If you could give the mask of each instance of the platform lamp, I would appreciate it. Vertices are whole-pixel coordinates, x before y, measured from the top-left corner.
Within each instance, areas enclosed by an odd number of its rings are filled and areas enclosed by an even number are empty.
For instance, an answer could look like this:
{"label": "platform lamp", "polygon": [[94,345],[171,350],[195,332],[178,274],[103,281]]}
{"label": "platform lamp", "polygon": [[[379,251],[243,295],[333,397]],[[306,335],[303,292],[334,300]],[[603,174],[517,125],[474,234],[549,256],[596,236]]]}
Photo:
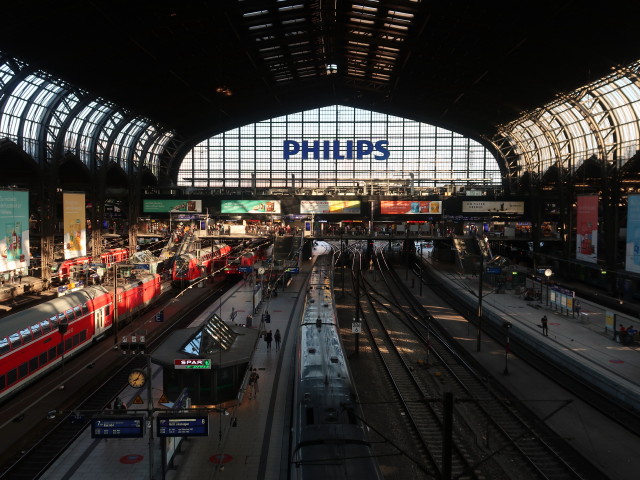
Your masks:
{"label": "platform lamp", "polygon": [[546,304],[548,307],[549,303],[549,282],[551,275],[552,277],[553,272],[551,269],[547,268],[546,270],[545,268],[544,274],[546,278],[547,293],[546,298]]}

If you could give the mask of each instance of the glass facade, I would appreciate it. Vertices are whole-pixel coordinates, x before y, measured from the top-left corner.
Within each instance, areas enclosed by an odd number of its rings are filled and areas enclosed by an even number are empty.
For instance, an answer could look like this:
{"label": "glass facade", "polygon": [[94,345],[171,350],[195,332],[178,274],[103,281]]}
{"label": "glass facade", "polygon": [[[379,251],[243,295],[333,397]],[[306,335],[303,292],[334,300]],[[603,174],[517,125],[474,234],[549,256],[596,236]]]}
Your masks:
{"label": "glass facade", "polygon": [[336,105],[274,118],[228,131],[208,139],[195,146],[185,157],[178,174],[178,185],[196,187],[219,187],[228,188],[251,187],[254,175],[257,188],[286,187],[313,188],[366,186],[373,182],[407,183],[412,177],[416,188],[455,185],[501,186],[501,174],[496,160],[490,151],[476,141],[442,128],[400,117]]}

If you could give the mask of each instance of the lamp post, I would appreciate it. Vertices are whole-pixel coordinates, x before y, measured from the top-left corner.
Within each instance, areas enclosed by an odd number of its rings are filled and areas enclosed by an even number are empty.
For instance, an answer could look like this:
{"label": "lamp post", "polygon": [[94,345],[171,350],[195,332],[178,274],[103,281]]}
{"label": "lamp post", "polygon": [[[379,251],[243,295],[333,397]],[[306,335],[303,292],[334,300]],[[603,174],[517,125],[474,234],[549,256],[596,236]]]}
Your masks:
{"label": "lamp post", "polygon": [[547,293],[546,298],[546,304],[548,307],[549,303],[549,280],[553,273],[551,269],[547,268],[544,273],[544,274],[546,278]]}
{"label": "lamp post", "polygon": [[509,322],[504,322],[503,327],[505,328],[506,334],[505,355],[505,367],[503,373],[505,375],[509,375],[508,364],[508,356],[510,352],[510,346],[509,331],[512,326],[513,325]]}
{"label": "lamp post", "polygon": [[482,310],[483,288],[483,272],[484,268],[483,263],[483,251],[480,252],[479,285],[478,301],[477,312],[478,323],[477,340],[477,352],[481,352],[481,339],[482,317]]}
{"label": "lamp post", "polygon": [[[61,375],[64,379],[64,351],[65,353],[64,336],[68,329],[68,322],[65,318],[58,323],[58,331],[61,336],[61,354],[62,352],[61,361],[62,368]],[[65,388],[62,384],[60,388]]]}

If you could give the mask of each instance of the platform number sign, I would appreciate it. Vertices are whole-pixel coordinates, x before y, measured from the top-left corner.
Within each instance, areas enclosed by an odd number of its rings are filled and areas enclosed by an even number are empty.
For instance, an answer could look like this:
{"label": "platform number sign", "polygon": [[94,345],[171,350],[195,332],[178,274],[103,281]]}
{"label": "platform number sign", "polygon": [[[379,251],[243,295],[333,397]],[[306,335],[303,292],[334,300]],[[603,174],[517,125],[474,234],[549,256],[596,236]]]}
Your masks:
{"label": "platform number sign", "polygon": [[362,329],[362,323],[360,322],[354,322],[356,321],[352,322],[352,333],[361,333]]}

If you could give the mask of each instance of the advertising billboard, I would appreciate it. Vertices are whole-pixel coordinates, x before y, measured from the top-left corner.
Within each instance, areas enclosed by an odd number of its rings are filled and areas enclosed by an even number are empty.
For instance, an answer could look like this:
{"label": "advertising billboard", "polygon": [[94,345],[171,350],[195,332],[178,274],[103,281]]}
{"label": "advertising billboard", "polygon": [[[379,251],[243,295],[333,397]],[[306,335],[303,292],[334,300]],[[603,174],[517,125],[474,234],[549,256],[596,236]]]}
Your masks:
{"label": "advertising billboard", "polygon": [[6,271],[28,267],[30,262],[29,250],[29,197],[27,191],[4,190],[0,190],[0,223],[2,230],[0,238],[0,271]]}
{"label": "advertising billboard", "polygon": [[471,213],[475,212],[480,213],[495,213],[493,212],[503,213],[524,214],[524,201],[462,201],[462,213]]}
{"label": "advertising billboard", "polygon": [[591,195],[587,196],[577,196],[577,212],[576,259],[592,263],[597,263],[598,227],[598,195]]}
{"label": "advertising billboard", "polygon": [[86,228],[85,193],[63,193],[63,222],[64,244],[64,258],[68,259],[86,255]]}
{"label": "advertising billboard", "polygon": [[405,214],[442,214],[442,201],[380,201],[380,213],[384,215]]}
{"label": "advertising billboard", "polygon": [[626,242],[625,269],[630,272],[640,273],[640,195],[629,195],[627,203],[627,237]]}
{"label": "advertising billboard", "polygon": [[316,200],[310,201],[302,200],[300,204],[300,214],[334,214],[338,213],[359,214],[360,212],[360,201],[358,200],[347,201],[325,200]]}
{"label": "advertising billboard", "polygon": [[202,213],[202,200],[173,199],[143,199],[143,211],[146,213],[160,213],[179,212]]}
{"label": "advertising billboard", "polygon": [[281,202],[277,200],[221,200],[221,213],[233,213],[268,214],[281,214]]}

